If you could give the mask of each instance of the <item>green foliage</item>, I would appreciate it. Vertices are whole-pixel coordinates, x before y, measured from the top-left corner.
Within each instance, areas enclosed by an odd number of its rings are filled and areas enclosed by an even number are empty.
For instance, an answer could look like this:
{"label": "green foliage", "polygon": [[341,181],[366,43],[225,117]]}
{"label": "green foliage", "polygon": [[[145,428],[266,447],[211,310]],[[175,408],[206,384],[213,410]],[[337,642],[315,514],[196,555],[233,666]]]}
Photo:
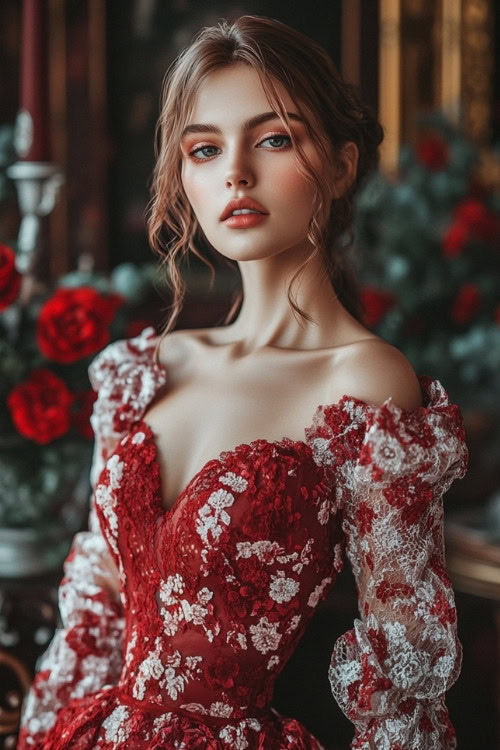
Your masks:
{"label": "green foliage", "polygon": [[478,153],[474,146],[438,112],[422,119],[424,133],[415,147],[404,145],[400,152],[398,178],[390,179],[379,171],[372,175],[357,200],[354,231],[357,250],[358,274],[364,287],[371,289],[370,305],[378,293],[384,295],[385,303],[373,326],[375,332],[405,353],[418,373],[440,378],[451,395],[464,405],[490,404],[500,397],[500,196],[480,182],[477,176]]}

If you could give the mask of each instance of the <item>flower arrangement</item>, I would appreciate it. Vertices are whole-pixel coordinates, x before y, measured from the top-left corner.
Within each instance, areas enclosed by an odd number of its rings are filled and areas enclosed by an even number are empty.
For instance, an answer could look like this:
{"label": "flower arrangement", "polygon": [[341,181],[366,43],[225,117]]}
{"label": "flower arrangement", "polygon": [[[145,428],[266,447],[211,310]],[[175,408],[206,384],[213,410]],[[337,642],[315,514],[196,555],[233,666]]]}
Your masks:
{"label": "flower arrangement", "polygon": [[500,194],[484,184],[478,176],[479,152],[441,113],[432,113],[422,118],[420,139],[415,147],[407,145],[401,149],[397,178],[390,178],[378,172],[371,177],[358,198],[354,229],[366,324],[382,337],[404,352],[419,373],[430,373],[444,382],[451,395],[464,407],[489,408],[500,397]]}
{"label": "flower arrangement", "polygon": [[89,421],[95,396],[88,379],[88,367],[94,356],[111,341],[135,335],[150,322],[136,319],[137,306],[155,281],[154,265],[139,268],[127,263],[117,267],[109,277],[90,271],[76,271],[61,278],[54,290],[37,283],[27,299],[23,299],[23,280],[16,268],[14,250],[0,243],[0,527],[18,528],[35,527],[41,531],[58,524],[76,531],[87,509],[88,492],[84,493],[80,508],[72,496],[76,482],[83,482],[87,487],[94,435]]}

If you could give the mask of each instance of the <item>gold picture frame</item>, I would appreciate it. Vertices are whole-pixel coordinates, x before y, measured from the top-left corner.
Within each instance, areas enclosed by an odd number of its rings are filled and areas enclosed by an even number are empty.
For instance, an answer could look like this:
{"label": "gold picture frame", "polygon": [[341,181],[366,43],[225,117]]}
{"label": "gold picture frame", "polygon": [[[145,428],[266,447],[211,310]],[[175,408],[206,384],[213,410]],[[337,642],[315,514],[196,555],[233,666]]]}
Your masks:
{"label": "gold picture frame", "polygon": [[387,134],[381,148],[381,167],[388,173],[394,173],[397,169],[399,151],[403,143],[415,143],[419,115],[427,111],[440,109],[452,123],[462,128],[467,137],[480,148],[482,159],[481,175],[485,181],[500,187],[500,161],[489,148],[491,139],[493,70],[493,0],[379,0],[379,21],[380,25],[379,48],[379,116]]}

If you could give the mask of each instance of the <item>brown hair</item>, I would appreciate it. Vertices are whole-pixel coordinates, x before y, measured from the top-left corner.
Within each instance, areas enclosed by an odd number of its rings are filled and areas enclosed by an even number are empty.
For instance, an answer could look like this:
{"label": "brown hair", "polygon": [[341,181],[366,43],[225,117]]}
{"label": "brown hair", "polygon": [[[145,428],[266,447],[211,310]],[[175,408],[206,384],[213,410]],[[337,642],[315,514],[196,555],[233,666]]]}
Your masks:
{"label": "brown hair", "polygon": [[[276,20],[260,16],[245,15],[230,24],[225,20],[213,26],[203,28],[173,62],[166,73],[161,102],[161,113],[157,124],[155,147],[156,164],[154,168],[147,222],[150,246],[162,259],[161,267],[167,266],[167,281],[175,292],[170,315],[155,351],[156,358],[163,338],[174,326],[182,307],[186,286],[177,267],[177,255],[183,258],[191,250],[211,271],[211,284],[214,277],[214,266],[196,249],[196,239],[203,234],[183,189],[181,178],[180,135],[192,110],[197,90],[209,74],[221,68],[237,63],[247,64],[257,71],[271,107],[280,117],[292,141],[299,171],[315,186],[312,217],[309,224],[308,238],[314,247],[312,255],[322,252],[327,274],[341,302],[351,314],[359,318],[359,300],[354,277],[344,258],[338,240],[349,229],[349,246],[353,243],[352,227],[355,195],[367,175],[378,166],[378,147],[383,138],[383,129],[371,109],[360,101],[353,86],[344,82],[330,58],[323,48],[305,35]],[[319,151],[325,159],[335,159],[346,142],[353,141],[360,151],[356,179],[340,198],[332,200],[331,187],[318,177],[293,134],[284,105],[275,85],[276,80],[287,90]],[[296,271],[287,289],[288,302],[301,317],[310,321],[311,317],[297,306],[291,295],[291,286],[304,267],[305,263]],[[243,298],[243,291],[239,290],[223,324],[231,322]],[[165,232],[170,236],[166,244],[162,238]],[[236,261],[225,259],[233,268]]]}

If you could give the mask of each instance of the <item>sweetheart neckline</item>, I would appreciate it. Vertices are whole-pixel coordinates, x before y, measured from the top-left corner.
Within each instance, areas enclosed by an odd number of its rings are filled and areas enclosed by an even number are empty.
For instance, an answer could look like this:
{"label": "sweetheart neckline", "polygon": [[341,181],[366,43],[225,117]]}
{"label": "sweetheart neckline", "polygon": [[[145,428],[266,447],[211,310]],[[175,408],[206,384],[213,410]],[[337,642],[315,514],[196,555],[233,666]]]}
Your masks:
{"label": "sweetheart neckline", "polygon": [[[288,446],[293,446],[294,448],[298,445],[312,450],[307,440],[296,440],[286,437],[277,440],[271,441],[264,438],[259,438],[249,443],[243,442],[232,448],[221,451],[218,456],[207,460],[203,466],[190,478],[185,486],[178,495],[171,506],[168,509],[163,506],[161,489],[162,479],[158,457],[159,454],[156,439],[157,435],[149,425],[143,418],[139,418],[134,423],[131,430],[128,435],[128,440],[137,427],[145,432],[154,450],[154,463],[158,469],[159,483],[158,490],[154,492],[154,497],[157,507],[157,515],[156,524],[163,518],[164,519],[171,516],[182,498],[187,492],[192,483],[204,472],[209,465],[215,462],[222,464],[224,455],[234,455],[239,448],[250,448],[259,443],[264,443],[267,447]],[[312,428],[314,424],[314,418],[319,409],[324,408],[323,405],[319,405],[314,412],[313,416],[313,420],[309,426],[304,428],[304,432]]]}
{"label": "sweetheart neckline", "polygon": [[[169,508],[164,508],[161,487],[161,479],[160,466],[158,458],[159,454],[158,447],[156,440],[157,435],[142,416],[136,419],[131,426],[130,435],[135,426],[139,426],[149,434],[149,438],[154,450],[154,462],[158,468],[160,484],[158,491],[155,495],[157,506],[157,524],[160,517],[164,519],[170,517],[178,506],[179,502],[187,492],[193,481],[199,477],[206,469],[208,465],[214,462],[221,462],[221,458],[226,454],[234,454],[240,448],[251,448],[258,443],[262,443],[269,447],[290,445],[294,447],[298,445],[312,450],[308,440],[308,433],[314,429],[317,415],[321,410],[338,409],[342,408],[345,402],[350,401],[355,402],[357,406],[361,406],[366,413],[369,409],[376,410],[390,404],[399,412],[413,411],[414,412],[427,411],[428,407],[423,404],[413,410],[406,410],[393,404],[392,397],[388,397],[381,406],[374,406],[354,396],[345,394],[332,404],[319,404],[314,411],[309,425],[304,428],[305,439],[296,440],[286,437],[272,441],[262,437],[248,443],[243,442],[232,448],[221,451],[218,456],[210,459],[191,477]],[[425,390],[419,377],[423,397]]]}
{"label": "sweetheart neckline", "polygon": [[[427,392],[425,385],[426,376],[418,376],[422,397],[422,405],[411,410],[407,410],[394,404],[391,395],[380,405],[376,406],[349,394],[344,394],[333,403],[326,404],[319,404],[315,409],[312,415],[310,424],[304,428],[305,439],[296,440],[286,437],[274,441],[270,441],[264,438],[259,438],[249,443],[241,443],[231,449],[221,451],[218,456],[208,460],[190,479],[169,508],[164,508],[161,490],[161,480],[160,467],[158,459],[159,452],[156,440],[156,434],[143,417],[149,405],[146,405],[141,415],[131,424],[131,428],[139,424],[149,430],[151,443],[154,449],[154,459],[159,471],[160,484],[157,500],[159,516],[168,517],[174,512],[181,498],[185,495],[191,484],[213,461],[220,461],[223,454],[234,454],[239,447],[251,448],[254,444],[259,442],[264,443],[268,446],[299,445],[308,447],[311,451],[307,433],[314,429],[317,416],[320,410],[341,409],[345,401],[351,401],[362,408],[364,412],[380,409],[390,404],[395,410],[401,413],[409,411],[417,413],[427,410],[429,406],[425,404]],[[151,358],[151,348],[146,350],[149,356],[148,366],[158,369],[165,376],[165,382],[169,381],[169,374],[166,365]]]}

